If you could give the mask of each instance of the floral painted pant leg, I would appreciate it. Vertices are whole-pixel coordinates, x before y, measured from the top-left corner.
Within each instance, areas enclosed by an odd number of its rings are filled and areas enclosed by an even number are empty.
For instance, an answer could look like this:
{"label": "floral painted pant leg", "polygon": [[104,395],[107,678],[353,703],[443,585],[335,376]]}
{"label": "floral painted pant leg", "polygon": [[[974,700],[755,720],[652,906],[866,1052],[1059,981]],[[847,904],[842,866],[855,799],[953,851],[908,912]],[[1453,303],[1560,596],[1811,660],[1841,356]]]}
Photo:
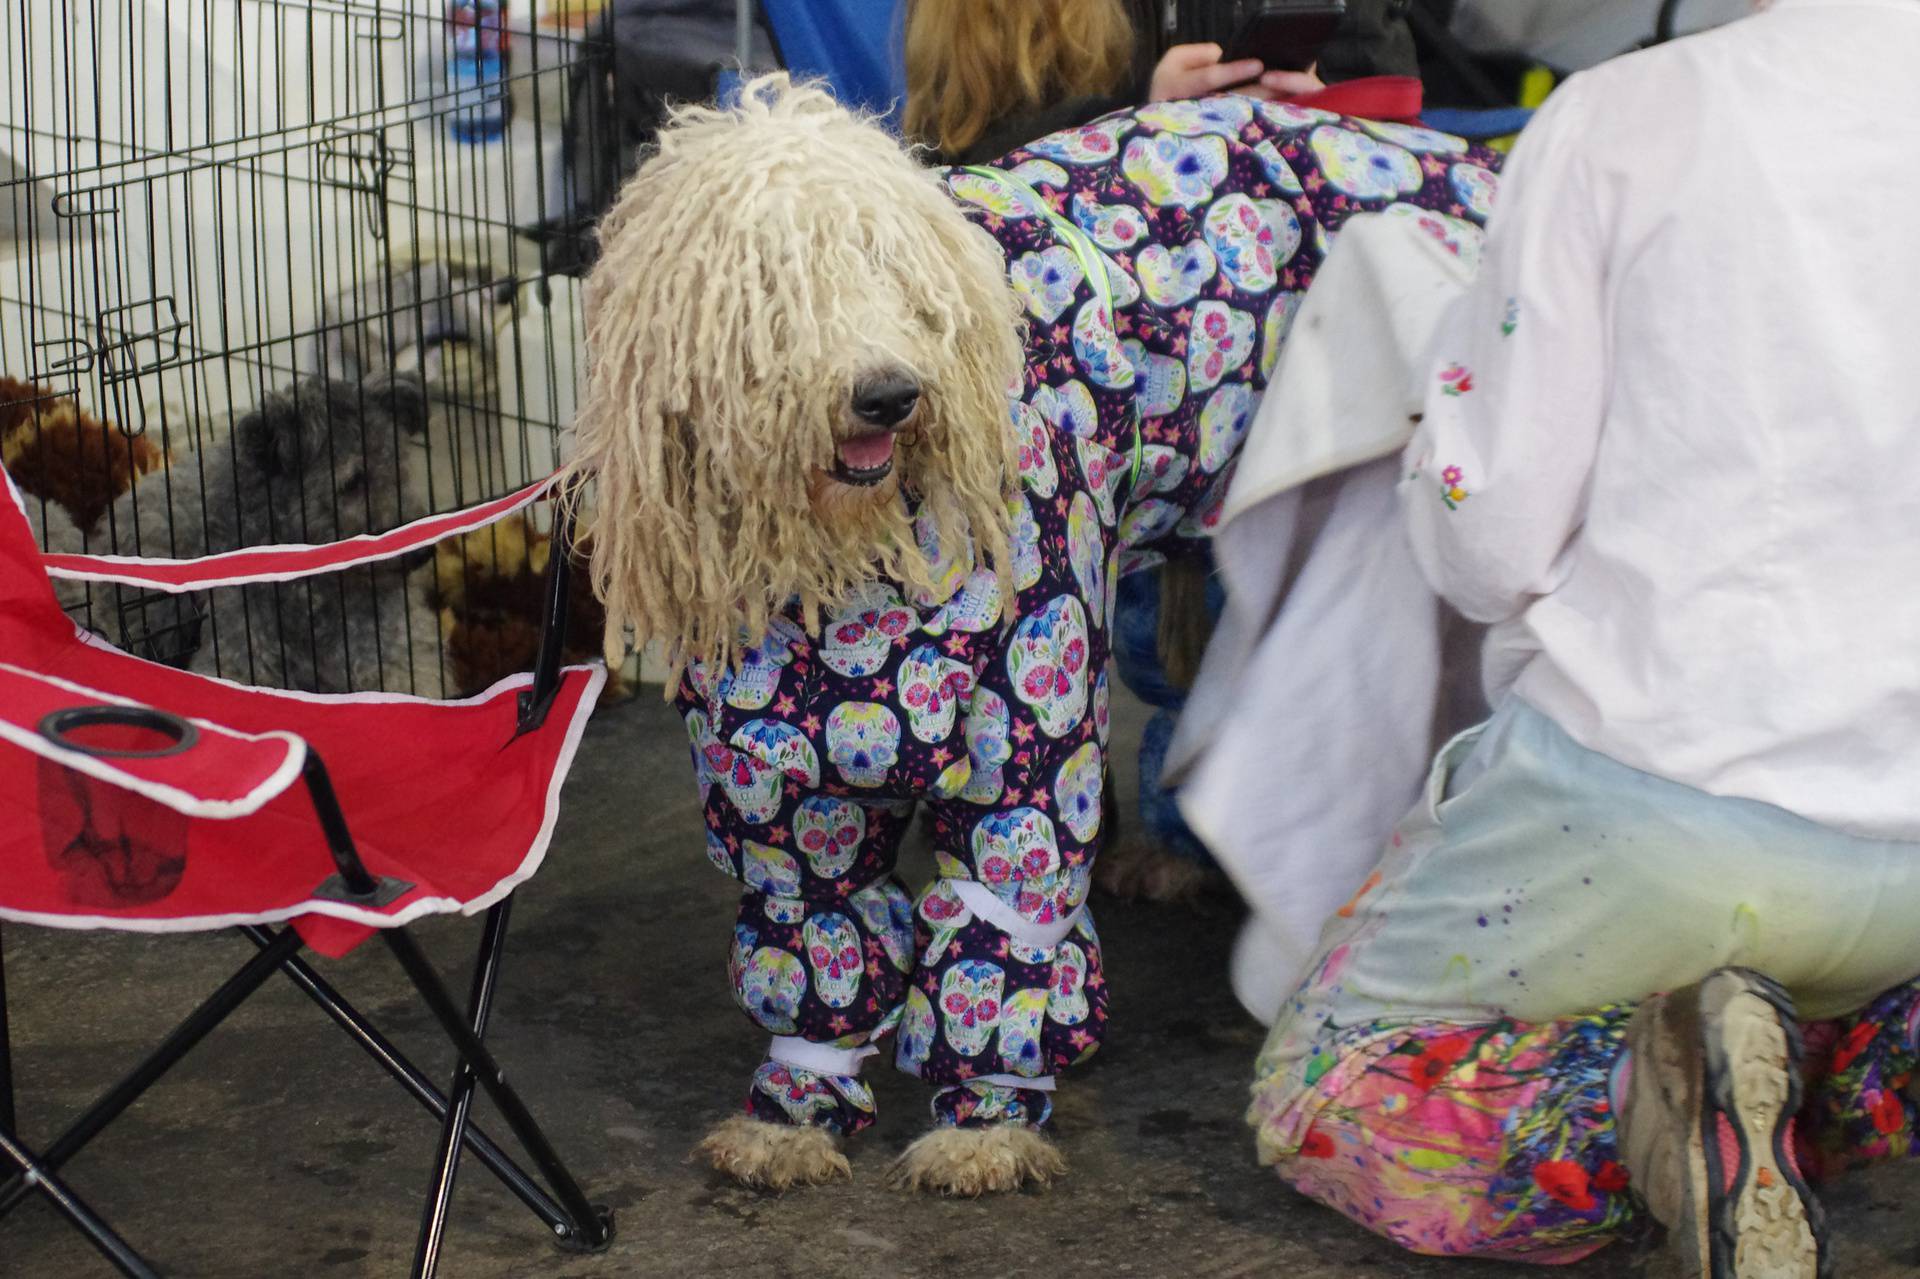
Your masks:
{"label": "floral painted pant leg", "polygon": [[1071,912],[1053,912],[1038,926],[979,882],[944,878],[934,882],[918,902],[916,939],[919,959],[898,1031],[897,1065],[940,1089],[932,1102],[935,1122],[947,1126],[983,1126],[997,1123],[1044,1124],[1050,1116],[1054,1073],[1089,1058],[1099,1045],[1107,1015],[1107,994],[1097,936],[1084,909],[1084,883]]}
{"label": "floral painted pant leg", "polygon": [[1304,1066],[1305,1093],[1290,1107],[1295,1151],[1279,1160],[1280,1175],[1296,1188],[1412,1251],[1435,1255],[1491,1255],[1550,1264],[1578,1260],[1629,1229],[1636,1219],[1617,1149],[1607,1081],[1623,1047],[1629,1010],[1609,1009],[1590,1016],[1534,1026],[1505,1021],[1478,1026],[1447,1024],[1359,1027],[1334,1034]]}
{"label": "floral painted pant leg", "polygon": [[1920,980],[1887,992],[1850,1018],[1805,1027],[1810,1086],[1798,1129],[1800,1162],[1816,1177],[1830,1177],[1852,1167],[1887,1158],[1909,1157],[1919,1152],[1920,1107],[1916,1103],[1915,1075],[1920,1066]]}
{"label": "floral painted pant leg", "polygon": [[[1532,1027],[1508,1021],[1470,1027],[1451,1024],[1357,1028],[1333,1034],[1305,1064],[1292,1104],[1255,1120],[1297,1149],[1279,1160],[1281,1175],[1299,1190],[1415,1252],[1443,1255],[1489,1255],[1547,1263],[1570,1262],[1641,1226],[1627,1194],[1629,1178],[1618,1157],[1607,1079],[1622,1050],[1629,1009],[1618,1008]],[[1850,1018],[1806,1026],[1809,1089],[1796,1132],[1802,1166],[1823,1178],[1871,1161],[1916,1154],[1914,1078],[1920,1063],[1919,981],[1890,991]]]}

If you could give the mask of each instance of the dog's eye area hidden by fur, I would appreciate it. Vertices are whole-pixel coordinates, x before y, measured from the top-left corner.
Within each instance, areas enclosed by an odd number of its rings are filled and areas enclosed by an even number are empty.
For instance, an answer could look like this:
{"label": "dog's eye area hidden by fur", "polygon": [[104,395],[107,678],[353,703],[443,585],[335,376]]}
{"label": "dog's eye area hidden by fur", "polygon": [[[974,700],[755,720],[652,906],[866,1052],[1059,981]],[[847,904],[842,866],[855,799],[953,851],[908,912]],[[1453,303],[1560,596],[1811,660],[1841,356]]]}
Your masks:
{"label": "dog's eye area hidden by fur", "polygon": [[918,380],[903,371],[892,370],[860,378],[850,392],[847,415],[848,431],[836,444],[833,476],[843,483],[867,487],[885,479],[893,467],[895,435],[912,421],[922,396]]}

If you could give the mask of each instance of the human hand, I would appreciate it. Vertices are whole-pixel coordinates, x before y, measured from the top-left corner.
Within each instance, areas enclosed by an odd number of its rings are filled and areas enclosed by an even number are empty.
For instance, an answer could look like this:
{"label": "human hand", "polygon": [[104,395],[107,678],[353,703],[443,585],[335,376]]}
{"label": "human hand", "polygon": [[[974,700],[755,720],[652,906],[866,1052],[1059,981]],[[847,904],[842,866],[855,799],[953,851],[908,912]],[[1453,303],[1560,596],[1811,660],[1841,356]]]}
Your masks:
{"label": "human hand", "polygon": [[1327,87],[1317,75],[1317,64],[1304,71],[1288,71],[1280,70],[1268,71],[1261,75],[1257,83],[1237,91],[1252,93],[1267,100],[1305,96],[1322,91]]}
{"label": "human hand", "polygon": [[1252,85],[1264,70],[1257,58],[1223,63],[1223,50],[1217,43],[1172,45],[1157,63],[1150,84],[1149,101],[1162,101],[1211,95],[1235,86]]}
{"label": "human hand", "polygon": [[1221,46],[1211,43],[1172,46],[1157,64],[1151,82],[1149,101],[1207,96],[1227,90],[1268,101],[1311,94],[1326,88],[1317,74],[1317,66],[1304,71],[1264,70],[1256,58],[1223,63]]}

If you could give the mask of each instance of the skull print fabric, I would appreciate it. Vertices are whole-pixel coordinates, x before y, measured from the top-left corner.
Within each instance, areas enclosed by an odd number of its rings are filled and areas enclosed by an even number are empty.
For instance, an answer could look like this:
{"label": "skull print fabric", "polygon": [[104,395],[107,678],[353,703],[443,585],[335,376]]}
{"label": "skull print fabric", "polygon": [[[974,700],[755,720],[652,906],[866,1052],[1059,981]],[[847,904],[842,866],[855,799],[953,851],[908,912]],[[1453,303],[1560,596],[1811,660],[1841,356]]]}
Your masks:
{"label": "skull print fabric", "polygon": [[[729,968],[737,1001],[762,1030],[841,1050],[888,1043],[897,1066],[936,1087],[935,1116],[945,1124],[1044,1123],[1051,1094],[1022,1082],[1062,1073],[1097,1051],[1109,1015],[1103,960],[1086,899],[1105,817],[1107,675],[1118,573],[1204,540],[1299,301],[1340,226],[1350,216],[1410,203],[1465,245],[1478,242],[1497,160],[1443,134],[1360,124],[1321,112],[1228,98],[1126,111],[1031,144],[1000,161],[998,177],[953,170],[945,180],[959,209],[998,242],[1027,325],[1025,381],[1008,415],[1019,453],[1019,490],[1011,505],[1013,620],[1002,621],[1002,580],[967,547],[935,547],[923,520],[919,536],[943,588],[932,597],[874,581],[808,632],[797,614],[778,620],[730,672],[691,668],[679,692],[709,829],[708,858],[743,885]],[[853,1132],[873,1122],[873,1096],[856,1076],[821,1074],[770,1059],[748,1084],[748,1112],[764,1120]],[[940,878],[915,901],[892,873],[903,833],[924,808]],[[954,881],[982,885],[1006,930],[967,906]],[[1100,260],[1089,264],[1061,234],[1049,213],[1081,229]]]}
{"label": "skull print fabric", "polygon": [[[933,1102],[937,1119],[945,1123],[1045,1122],[1052,1108],[1048,1092],[1015,1081],[1054,1075],[1089,1058],[1098,1047],[1107,1012],[1106,988],[1091,918],[1082,913],[1066,939],[1053,946],[1036,946],[1014,939],[972,913],[949,884],[939,881],[923,895],[916,911],[916,943],[919,958],[894,1054],[899,1069],[944,1086]],[[1076,876],[1075,886],[1054,902],[1056,909],[1085,901],[1086,879]]]}

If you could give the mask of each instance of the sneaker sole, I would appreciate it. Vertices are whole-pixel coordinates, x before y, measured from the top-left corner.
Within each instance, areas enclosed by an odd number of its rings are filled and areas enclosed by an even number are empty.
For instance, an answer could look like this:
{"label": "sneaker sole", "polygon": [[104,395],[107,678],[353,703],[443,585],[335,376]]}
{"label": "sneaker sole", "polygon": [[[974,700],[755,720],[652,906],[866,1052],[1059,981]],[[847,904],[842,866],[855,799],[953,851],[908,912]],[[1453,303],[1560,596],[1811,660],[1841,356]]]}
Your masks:
{"label": "sneaker sole", "polygon": [[[1828,1279],[1830,1261],[1822,1209],[1788,1153],[1791,1125],[1802,1100],[1801,1040],[1790,997],[1777,984],[1757,973],[1729,970],[1708,981],[1700,990],[1707,1091],[1701,1108],[1700,1145],[1706,1165],[1704,1182],[1710,1279]],[[1738,1166],[1728,1169],[1720,1146],[1718,1118],[1725,1117],[1738,1145]]]}

